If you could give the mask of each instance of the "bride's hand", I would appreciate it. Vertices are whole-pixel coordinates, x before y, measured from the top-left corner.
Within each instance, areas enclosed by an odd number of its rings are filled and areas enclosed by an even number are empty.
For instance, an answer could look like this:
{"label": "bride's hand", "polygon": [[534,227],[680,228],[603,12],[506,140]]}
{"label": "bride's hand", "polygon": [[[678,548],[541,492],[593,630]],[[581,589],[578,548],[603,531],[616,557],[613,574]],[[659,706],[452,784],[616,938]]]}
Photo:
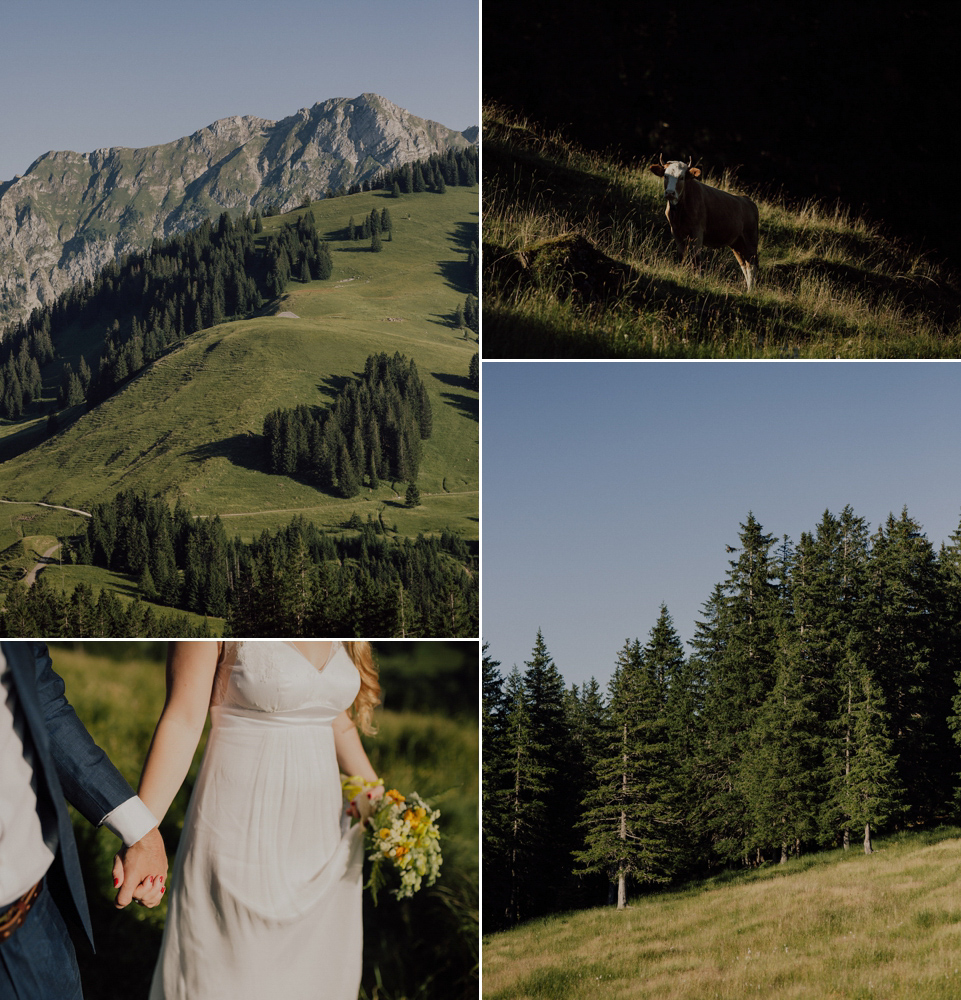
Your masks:
{"label": "bride's hand", "polygon": [[119,889],[115,905],[122,909],[135,898],[149,907],[158,905],[165,891],[164,883],[167,871],[167,859],[159,831],[155,828],[130,847],[125,847],[115,856],[113,870],[114,886]]}
{"label": "bride's hand", "polygon": [[376,804],[384,793],[384,786],[381,784],[370,789],[359,793],[352,799],[347,808],[347,815],[354,819],[358,819],[362,823],[366,823],[371,814],[375,811]]}

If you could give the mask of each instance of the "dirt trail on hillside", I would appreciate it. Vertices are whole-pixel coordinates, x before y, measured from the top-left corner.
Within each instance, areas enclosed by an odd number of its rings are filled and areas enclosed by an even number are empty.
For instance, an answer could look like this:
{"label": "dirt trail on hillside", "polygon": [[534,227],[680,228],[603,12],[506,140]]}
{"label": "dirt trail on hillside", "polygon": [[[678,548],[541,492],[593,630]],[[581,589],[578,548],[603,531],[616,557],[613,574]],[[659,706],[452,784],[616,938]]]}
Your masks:
{"label": "dirt trail on hillside", "polygon": [[38,573],[49,564],[51,559],[60,548],[60,543],[58,543],[42,554],[41,559],[26,575],[23,581],[28,588],[34,585]]}
{"label": "dirt trail on hillside", "polygon": [[[219,513],[220,518],[254,516],[264,514],[305,513],[311,511],[321,511],[329,508],[317,506],[261,510],[242,512],[226,513]],[[465,495],[478,493],[478,490],[468,490],[466,491],[448,491],[437,493],[421,493],[421,497],[439,497]],[[391,500],[403,500],[404,498],[401,494],[395,493]],[[212,517],[217,515],[194,515],[198,517]],[[351,500],[342,500],[342,504],[348,504]]]}
{"label": "dirt trail on hillside", "polygon": [[41,506],[48,508],[61,510],[81,515],[87,517],[92,517],[90,512],[85,511],[60,505],[56,505],[38,501],[22,501],[16,500],[0,499],[0,503]]}

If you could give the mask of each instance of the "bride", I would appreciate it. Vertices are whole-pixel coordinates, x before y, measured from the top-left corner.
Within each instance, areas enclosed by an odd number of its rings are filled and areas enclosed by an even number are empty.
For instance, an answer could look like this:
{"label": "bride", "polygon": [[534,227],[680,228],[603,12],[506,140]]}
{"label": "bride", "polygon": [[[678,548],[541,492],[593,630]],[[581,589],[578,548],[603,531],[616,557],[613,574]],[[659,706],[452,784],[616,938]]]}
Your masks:
{"label": "bride", "polygon": [[210,708],[211,729],[177,853],[163,941],[151,988],[150,1000],[204,1000],[276,997],[356,1000],[361,976],[361,888],[363,845],[361,825],[349,820],[368,811],[366,800],[343,809],[340,772],[363,777],[371,787],[357,799],[376,799],[383,793],[355,728],[371,731],[371,713],[379,698],[378,678],[367,643],[259,641],[241,642],[178,641],[170,644],[167,668],[167,698],[144,766],[139,795],[158,818],[164,815],[185,778]]}

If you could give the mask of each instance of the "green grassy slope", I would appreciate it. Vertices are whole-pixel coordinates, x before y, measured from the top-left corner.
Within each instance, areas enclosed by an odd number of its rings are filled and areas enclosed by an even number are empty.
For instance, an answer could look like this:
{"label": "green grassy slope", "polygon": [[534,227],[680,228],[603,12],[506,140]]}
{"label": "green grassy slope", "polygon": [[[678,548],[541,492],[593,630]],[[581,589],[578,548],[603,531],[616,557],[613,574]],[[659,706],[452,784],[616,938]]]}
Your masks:
{"label": "green grassy slope", "polygon": [[[478,395],[467,388],[468,363],[477,346],[452,328],[451,319],[468,292],[466,254],[477,217],[477,189],[450,188],[444,196],[425,194],[392,199],[377,191],[313,204],[319,231],[338,233],[352,214],[359,221],[374,208],[389,208],[395,237],[376,255],[363,243],[333,243],[334,273],[329,282],[292,283],[275,311],[296,313],[297,319],[273,315],[227,323],[192,336],[182,346],[157,361],[114,396],[41,445],[0,465],[0,496],[20,501],[45,501],[83,509],[124,489],[142,489],[173,502],[181,496],[195,514],[225,516],[229,533],[246,537],[286,523],[299,512],[319,525],[337,525],[356,510],[363,516],[386,506],[384,517],[404,534],[450,527],[471,538],[478,535]],[[264,415],[277,407],[328,402],[342,379],[361,373],[368,354],[398,351],[415,360],[430,394],[434,415],[432,438],[424,443],[419,484],[423,506],[408,512],[389,485],[346,501],[321,494],[309,485],[263,472],[261,432]],[[292,216],[266,218],[267,231]],[[30,432],[19,424],[3,428],[8,434]]]}
{"label": "green grassy slope", "polygon": [[948,1000],[961,994],[961,842],[956,829],[881,841],[871,857],[855,849],[814,856],[732,881],[632,900],[627,910],[598,909],[538,920],[484,940],[483,995],[488,1000],[568,1000],[589,996],[598,1000],[657,998],[665,1000],[740,1000],[751,995],[772,1000],[795,998]]}
{"label": "green grassy slope", "polygon": [[809,203],[791,206],[782,199],[739,190],[729,177],[710,177],[710,164],[701,164],[708,184],[752,196],[760,209],[760,269],[757,289],[749,294],[730,250],[704,250],[700,275],[679,264],[663,209],[662,184],[641,162],[630,168],[604,156],[582,152],[555,135],[546,135],[504,108],[488,107],[484,116],[484,357],[788,358],[961,357],[961,287],[953,276],[849,212]]}

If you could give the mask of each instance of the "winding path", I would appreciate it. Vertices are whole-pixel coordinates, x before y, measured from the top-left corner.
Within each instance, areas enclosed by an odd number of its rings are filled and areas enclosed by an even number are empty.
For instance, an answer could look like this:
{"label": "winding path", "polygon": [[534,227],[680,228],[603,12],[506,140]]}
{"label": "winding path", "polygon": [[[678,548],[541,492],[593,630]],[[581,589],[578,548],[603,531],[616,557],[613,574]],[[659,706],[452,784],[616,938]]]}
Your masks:
{"label": "winding path", "polygon": [[57,543],[41,555],[40,559],[26,575],[23,581],[28,588],[34,585],[38,572],[47,566],[54,555],[60,549],[60,543]]}

